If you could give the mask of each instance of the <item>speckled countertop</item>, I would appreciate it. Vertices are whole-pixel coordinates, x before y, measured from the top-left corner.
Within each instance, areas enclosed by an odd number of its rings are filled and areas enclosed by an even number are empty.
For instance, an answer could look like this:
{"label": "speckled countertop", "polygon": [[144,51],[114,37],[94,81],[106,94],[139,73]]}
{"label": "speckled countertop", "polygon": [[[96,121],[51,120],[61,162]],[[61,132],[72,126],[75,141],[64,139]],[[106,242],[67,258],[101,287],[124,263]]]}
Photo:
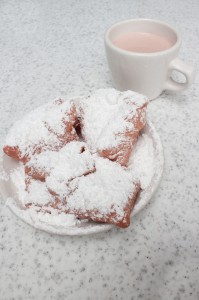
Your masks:
{"label": "speckled countertop", "polygon": [[[81,237],[65,237],[55,236],[33,229],[15,217],[4,205],[4,200],[0,197],[0,300],[55,299],[62,300],[85,299],[121,299],[168,300],[199,299],[199,142],[199,81],[198,76],[192,87],[181,95],[164,94],[158,99],[150,103],[149,116],[160,134],[164,148],[165,158],[165,167],[162,181],[158,190],[148,206],[139,215],[135,217],[131,226],[125,230],[114,229],[107,233]],[[114,23],[123,19],[139,17],[156,18],[169,22],[181,30],[183,37],[183,43],[180,56],[184,60],[197,64],[199,59],[199,0],[186,1],[152,0],[141,1],[123,0],[98,1],[92,0],[83,1],[61,0],[23,0],[19,1],[1,0],[0,5],[0,134],[1,145],[10,125],[33,108],[58,96],[83,93],[101,87],[110,87],[111,83],[103,46],[103,35],[105,30]]]}

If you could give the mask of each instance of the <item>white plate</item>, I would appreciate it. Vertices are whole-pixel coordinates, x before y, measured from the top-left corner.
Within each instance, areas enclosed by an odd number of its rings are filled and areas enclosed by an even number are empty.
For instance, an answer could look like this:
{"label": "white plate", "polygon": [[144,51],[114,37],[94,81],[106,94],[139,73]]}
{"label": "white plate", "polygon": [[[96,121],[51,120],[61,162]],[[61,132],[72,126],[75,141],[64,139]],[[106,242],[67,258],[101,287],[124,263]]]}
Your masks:
{"label": "white plate", "polygon": [[[37,214],[33,215],[30,215],[29,210],[24,210],[20,202],[20,185],[17,186],[9,175],[10,173],[19,168],[19,163],[10,158],[3,154],[0,163],[0,169],[1,173],[0,180],[0,190],[2,194],[6,201],[7,206],[10,208],[13,213],[25,222],[34,227],[38,229],[46,231],[50,233],[62,235],[83,235],[105,231],[106,231],[114,227],[113,225],[94,223],[96,222],[82,222],[78,224],[71,226],[65,225],[63,221],[63,223],[55,223],[42,220]],[[133,220],[133,217],[144,208],[151,198],[158,186],[162,176],[164,161],[162,145],[159,136],[151,122],[148,121],[142,133],[149,138],[152,143],[153,151],[153,172],[150,176],[150,181],[146,188],[141,192],[138,198],[133,211],[131,215]],[[18,180],[20,181],[20,177]]]}

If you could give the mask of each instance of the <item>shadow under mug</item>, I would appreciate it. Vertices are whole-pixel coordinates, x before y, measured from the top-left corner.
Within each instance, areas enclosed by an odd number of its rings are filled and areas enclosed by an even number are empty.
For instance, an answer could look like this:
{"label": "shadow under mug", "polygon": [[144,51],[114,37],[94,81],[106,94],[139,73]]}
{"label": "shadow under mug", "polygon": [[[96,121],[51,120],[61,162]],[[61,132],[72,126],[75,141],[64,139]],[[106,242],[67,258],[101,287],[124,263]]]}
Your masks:
{"label": "shadow under mug", "polygon": [[[181,44],[181,36],[177,31],[167,24],[163,22],[149,19],[131,19],[116,24],[109,28],[105,34],[105,46],[108,63],[111,73],[114,85],[119,91],[132,90],[144,94],[151,100],[158,97],[164,90],[175,92],[180,92],[188,88],[193,83],[195,76],[195,70],[194,66],[185,63],[177,57]],[[165,38],[170,42],[171,47],[162,51],[146,53],[138,52],[133,52],[122,49],[114,45],[114,40],[124,35],[132,33],[133,32],[140,32],[151,33]],[[173,70],[175,70],[181,73],[185,76],[186,80],[183,84],[175,81],[170,77]]]}

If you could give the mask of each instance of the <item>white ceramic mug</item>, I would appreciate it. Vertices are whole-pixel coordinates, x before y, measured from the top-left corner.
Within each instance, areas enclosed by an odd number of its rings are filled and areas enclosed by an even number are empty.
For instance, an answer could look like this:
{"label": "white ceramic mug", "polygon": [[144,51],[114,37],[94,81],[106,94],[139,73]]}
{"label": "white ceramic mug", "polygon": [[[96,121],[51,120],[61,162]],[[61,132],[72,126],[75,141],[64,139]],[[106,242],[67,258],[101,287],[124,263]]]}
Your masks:
{"label": "white ceramic mug", "polygon": [[[134,19],[121,22],[114,25],[109,29],[107,31],[105,35],[105,45],[108,62],[114,84],[117,89],[121,91],[128,90],[133,90],[146,95],[149,99],[153,99],[157,97],[165,90],[176,92],[182,91],[188,88],[192,83],[195,77],[195,68],[189,64],[185,63],[177,57],[181,44],[181,38],[178,32],[170,26],[160,21],[145,19]],[[132,52],[124,50],[114,45],[112,41],[125,34],[131,33],[132,32],[143,32],[152,33],[164,37],[171,43],[171,47],[165,50],[157,52],[148,53]],[[171,72],[175,70],[183,74],[186,79],[186,83],[178,83],[171,78]]]}

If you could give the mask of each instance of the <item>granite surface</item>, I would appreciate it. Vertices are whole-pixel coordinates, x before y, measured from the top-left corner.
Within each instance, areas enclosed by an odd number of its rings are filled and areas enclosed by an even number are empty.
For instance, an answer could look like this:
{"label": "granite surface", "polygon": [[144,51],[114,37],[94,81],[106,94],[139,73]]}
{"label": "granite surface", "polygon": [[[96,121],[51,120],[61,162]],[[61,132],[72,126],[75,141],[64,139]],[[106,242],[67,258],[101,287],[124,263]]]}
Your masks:
{"label": "granite surface", "polygon": [[[62,237],[35,230],[18,219],[4,205],[4,199],[0,198],[0,300],[58,299],[62,300],[85,299],[166,300],[195,300],[199,299],[199,128],[199,81],[198,76],[192,87],[181,95],[164,94],[149,104],[149,116],[161,136],[165,157],[165,167],[162,181],[158,190],[148,206],[134,218],[131,226],[125,230],[114,229],[109,232],[83,237]],[[98,88],[112,86],[105,56],[103,42],[104,31],[112,24],[123,19],[141,17],[161,19],[179,28],[183,37],[183,43],[179,57],[196,65],[199,59],[199,0],[181,0],[171,1],[167,0],[125,1],[119,0],[101,1],[89,0],[85,1],[59,0],[1,0],[0,6],[0,140],[2,144],[9,127],[31,109],[58,96],[64,96],[70,94],[80,94]]]}

